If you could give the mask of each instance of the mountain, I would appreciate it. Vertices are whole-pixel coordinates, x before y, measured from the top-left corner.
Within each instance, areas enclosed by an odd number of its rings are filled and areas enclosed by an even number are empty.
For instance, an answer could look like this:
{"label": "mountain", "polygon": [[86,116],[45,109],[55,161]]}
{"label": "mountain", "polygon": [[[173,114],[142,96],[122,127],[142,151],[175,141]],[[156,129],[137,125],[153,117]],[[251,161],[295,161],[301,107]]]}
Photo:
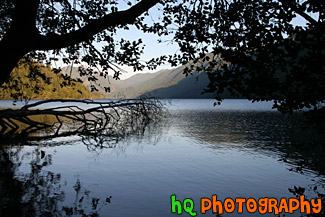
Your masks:
{"label": "mountain", "polygon": [[196,72],[191,75],[187,76],[186,77],[183,73],[185,66],[181,66],[174,69],[164,70],[159,71],[155,73],[150,73],[138,74],[129,78],[125,80],[119,81],[122,85],[118,85],[116,89],[112,91],[108,95],[109,98],[135,98],[141,96],[152,96],[160,98],[212,98],[212,95],[200,95],[207,86],[209,81],[206,73],[201,73],[199,74]]}
{"label": "mountain", "polygon": [[[194,72],[190,75],[187,76],[183,73],[186,65],[183,65],[176,68],[160,70],[154,73],[139,73],[124,80],[115,80],[110,76],[106,79],[96,75],[98,85],[96,86],[99,91],[106,94],[106,97],[114,99],[121,98],[135,98],[143,96],[151,96],[161,98],[214,98],[213,94],[202,94],[209,83],[208,75],[204,72]],[[72,78],[77,78],[79,74],[76,68],[67,67],[63,69],[65,74],[71,74]],[[109,86],[111,91],[109,93],[105,93],[103,86]],[[86,77],[85,78],[81,78],[86,86],[90,84]],[[222,96],[229,99],[230,95],[227,93]]]}
{"label": "mountain", "polygon": [[179,82],[174,85],[173,85],[166,87],[158,88],[151,91],[145,93],[143,96],[152,96],[160,98],[211,98],[214,96],[211,94],[203,94],[204,89],[206,88],[209,82],[208,78],[206,73],[203,73],[199,74],[195,72],[193,74],[183,78]]}

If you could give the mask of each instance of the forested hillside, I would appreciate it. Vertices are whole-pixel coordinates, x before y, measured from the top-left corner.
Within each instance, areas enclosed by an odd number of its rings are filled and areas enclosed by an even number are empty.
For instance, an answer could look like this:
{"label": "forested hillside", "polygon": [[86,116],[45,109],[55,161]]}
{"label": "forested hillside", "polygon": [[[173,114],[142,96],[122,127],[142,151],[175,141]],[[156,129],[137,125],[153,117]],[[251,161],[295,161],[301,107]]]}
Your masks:
{"label": "forested hillside", "polygon": [[21,61],[18,67],[15,68],[11,74],[10,79],[0,87],[0,100],[15,99],[21,100],[30,99],[92,99],[105,98],[105,95],[97,92],[92,92],[80,82],[73,79],[68,76],[63,75],[59,72],[55,73],[51,70],[51,68],[40,64],[27,61]]}

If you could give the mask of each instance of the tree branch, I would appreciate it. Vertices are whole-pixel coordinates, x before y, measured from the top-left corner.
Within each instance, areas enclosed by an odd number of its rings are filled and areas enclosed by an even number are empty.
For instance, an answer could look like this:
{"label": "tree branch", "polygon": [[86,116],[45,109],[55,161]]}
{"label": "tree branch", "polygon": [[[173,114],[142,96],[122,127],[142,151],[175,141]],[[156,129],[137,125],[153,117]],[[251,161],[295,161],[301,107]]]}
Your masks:
{"label": "tree branch", "polygon": [[[33,138],[53,137],[68,135],[79,135],[81,136],[90,135],[94,137],[103,136],[107,136],[111,138],[121,138],[134,133],[142,132],[150,120],[158,120],[163,113],[163,106],[161,102],[155,99],[138,99],[136,100],[125,100],[105,102],[100,102],[85,100],[48,100],[40,101],[24,106],[20,109],[5,109],[0,111],[0,139],[8,139],[10,142],[12,138],[27,140],[30,136]],[[59,102],[68,103],[60,106]],[[55,103],[57,106],[52,107],[51,103]],[[35,136],[31,135],[35,132]],[[80,106],[76,105],[78,102]]]}
{"label": "tree branch", "polygon": [[40,0],[32,0],[28,1],[16,1],[15,4],[16,5],[15,8],[13,20],[14,23],[13,24],[14,26],[18,24],[17,28],[32,28],[32,27],[36,29],[36,19],[39,6],[40,2]]}
{"label": "tree branch", "polygon": [[161,1],[159,0],[142,0],[137,4],[128,9],[128,10],[116,12],[111,13],[101,18],[94,20],[90,23],[83,27],[73,32],[67,34],[61,35],[50,35],[46,36],[40,35],[36,36],[34,41],[35,45],[35,50],[49,50],[58,49],[74,45],[87,40],[102,31],[109,27],[113,27],[118,25],[129,24],[134,23],[135,19],[155,5]]}
{"label": "tree branch", "polygon": [[314,26],[317,27],[319,25],[317,21],[315,20],[310,16],[303,11],[299,8],[297,7],[298,8],[293,8],[293,12],[294,11],[310,23]]}
{"label": "tree branch", "polygon": [[288,1],[284,0],[283,0],[280,2],[284,5],[286,5],[299,15],[302,17],[314,26],[317,27],[319,25],[317,21],[315,20],[310,16],[304,12],[304,11],[299,4],[297,5],[298,4],[293,4]]}

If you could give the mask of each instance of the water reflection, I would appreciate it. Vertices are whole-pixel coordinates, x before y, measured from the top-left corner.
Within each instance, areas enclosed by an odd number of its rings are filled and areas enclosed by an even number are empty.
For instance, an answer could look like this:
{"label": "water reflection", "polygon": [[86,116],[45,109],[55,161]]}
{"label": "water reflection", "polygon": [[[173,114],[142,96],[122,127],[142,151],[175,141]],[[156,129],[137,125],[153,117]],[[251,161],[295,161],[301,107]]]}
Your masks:
{"label": "water reflection", "polygon": [[[171,119],[174,121],[174,124],[184,137],[188,137],[193,139],[206,147],[219,150],[226,149],[234,149],[248,153],[259,155],[270,156],[290,162],[294,165],[300,167],[295,167],[295,170],[303,171],[301,169],[315,170],[320,174],[324,174],[325,157],[323,149],[315,152],[314,147],[307,146],[303,149],[293,142],[295,135],[294,125],[295,121],[292,116],[284,115],[276,112],[260,111],[237,111],[229,110],[217,111],[185,110],[187,111],[174,112]],[[309,152],[314,153],[311,157]]]}
{"label": "water reflection", "polygon": [[151,122],[158,121],[164,114],[164,109],[162,104],[159,100],[153,99],[141,99],[112,101],[108,100],[103,102],[88,100],[72,100],[54,99],[52,100],[44,100],[25,105],[19,109],[0,109],[0,139],[12,141],[12,139],[19,140],[44,140],[59,137],[66,137],[76,135],[84,137],[84,141],[90,143],[94,143],[100,146],[106,143],[111,143],[111,141],[136,134],[143,134],[145,127]]}
{"label": "water reflection", "polygon": [[[83,179],[76,173],[73,178],[68,180],[62,179],[61,173],[51,171],[58,165],[58,161],[54,162],[52,157],[56,155],[56,148],[60,147],[64,147],[68,149],[77,144],[80,150],[80,143],[90,152],[94,153],[93,160],[105,150],[109,149],[117,156],[125,155],[125,151],[130,144],[140,150],[144,148],[142,144],[150,144],[154,145],[158,143],[164,130],[168,129],[168,123],[162,120],[159,123],[154,121],[147,125],[136,128],[128,136],[122,137],[111,137],[104,135],[84,135],[48,138],[46,138],[46,131],[37,132],[37,139],[32,135],[27,141],[17,140],[6,141],[0,145],[0,166],[1,170],[0,179],[0,216],[98,216],[104,206],[107,211],[107,207],[114,199],[107,190],[104,196],[93,195],[92,188],[88,188],[87,184],[83,184]],[[76,158],[67,150],[67,158],[71,158],[72,162],[64,165],[66,168],[74,166],[80,162],[75,162]],[[39,139],[41,134],[45,135],[42,140]],[[47,120],[45,116],[42,120]]]}
{"label": "water reflection", "polygon": [[[156,216],[176,216],[170,213],[170,195],[175,193],[180,200],[190,196],[198,203],[200,197],[208,197],[214,194],[220,195],[220,199],[227,197],[259,197],[264,196],[285,197],[296,196],[302,192],[309,197],[324,198],[324,177],[320,175],[323,171],[315,167],[317,157],[312,158],[291,143],[292,135],[290,118],[274,112],[264,111],[236,111],[188,110],[181,108],[170,112],[170,117],[157,123],[148,125],[141,133],[113,141],[108,137],[92,137],[76,136],[62,137],[40,141],[31,141],[2,145],[0,151],[1,174],[0,179],[0,216],[47,216],[65,216],[69,215],[90,216],[131,216],[135,217]],[[211,214],[201,216],[216,216]],[[279,162],[280,158],[286,163]]]}
{"label": "water reflection", "polygon": [[[284,162],[290,166],[289,171],[294,171],[312,177],[312,184],[304,186],[294,186],[288,189],[292,196],[298,198],[302,195],[311,195],[322,199],[322,208],[325,204],[325,181],[324,177],[325,167],[325,162],[324,147],[321,143],[315,146],[310,146],[310,144],[295,144],[295,139],[296,133],[301,131],[294,128],[296,121],[292,116],[284,115],[275,112],[265,111],[245,111],[223,110],[219,111],[215,110],[204,111],[197,109],[189,109],[181,111],[175,111],[172,116],[173,124],[177,130],[183,137],[187,137],[192,139],[194,143],[199,143],[202,147],[215,150],[218,156],[224,150],[234,150],[258,156],[269,156]],[[320,214],[313,214],[310,216],[321,216],[325,214],[324,208]]]}
{"label": "water reflection", "polygon": [[176,115],[176,117],[182,124],[182,131],[186,137],[190,137],[212,148],[235,148],[240,150],[249,151],[253,149],[258,152],[266,150],[275,151],[275,147],[282,147],[291,141],[290,128],[290,122],[284,117],[274,112],[240,112],[224,111],[220,112],[216,111],[205,112],[195,111],[188,111]]}
{"label": "water reflection", "polygon": [[38,147],[28,152],[16,147],[9,150],[0,149],[0,158],[1,172],[0,181],[1,197],[0,216],[69,216],[78,214],[84,216],[97,216],[102,206],[107,205],[112,197],[108,196],[105,201],[101,198],[92,197],[91,192],[84,187],[78,178],[73,188],[74,190],[75,199],[73,203],[64,203],[66,198],[66,183],[61,181],[61,174],[52,172],[46,169],[52,164],[52,155],[47,153]]}

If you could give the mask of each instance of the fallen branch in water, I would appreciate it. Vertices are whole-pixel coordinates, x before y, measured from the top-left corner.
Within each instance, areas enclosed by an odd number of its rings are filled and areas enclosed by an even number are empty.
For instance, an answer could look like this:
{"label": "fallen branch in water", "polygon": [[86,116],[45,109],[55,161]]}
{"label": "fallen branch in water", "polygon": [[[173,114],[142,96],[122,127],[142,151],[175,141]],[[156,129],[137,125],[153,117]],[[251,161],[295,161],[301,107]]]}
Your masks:
{"label": "fallen branch in water", "polygon": [[147,99],[125,100],[102,102],[87,100],[62,100],[55,99],[53,100],[44,100],[29,104],[24,106],[19,109],[8,109],[0,110],[0,138],[10,139],[14,138],[19,139],[38,140],[58,137],[62,136],[79,135],[85,138],[100,138],[97,136],[104,136],[109,139],[124,137],[130,134],[139,134],[143,133],[146,126],[150,121],[158,118],[163,112],[163,105],[158,99]]}

